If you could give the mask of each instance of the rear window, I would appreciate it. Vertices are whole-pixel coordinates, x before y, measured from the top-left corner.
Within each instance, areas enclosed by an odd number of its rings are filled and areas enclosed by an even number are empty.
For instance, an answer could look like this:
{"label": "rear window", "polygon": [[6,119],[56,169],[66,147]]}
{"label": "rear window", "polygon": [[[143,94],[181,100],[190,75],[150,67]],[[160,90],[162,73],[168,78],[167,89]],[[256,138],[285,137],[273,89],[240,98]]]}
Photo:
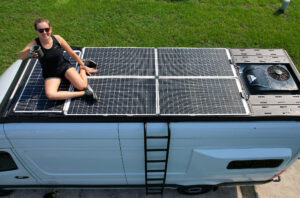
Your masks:
{"label": "rear window", "polygon": [[280,166],[283,161],[282,159],[267,159],[265,160],[244,160],[232,161],[228,164],[227,169],[248,169],[265,168],[274,168]]}
{"label": "rear window", "polygon": [[0,151],[0,172],[3,171],[15,170],[18,169],[18,168],[14,161],[9,153]]}

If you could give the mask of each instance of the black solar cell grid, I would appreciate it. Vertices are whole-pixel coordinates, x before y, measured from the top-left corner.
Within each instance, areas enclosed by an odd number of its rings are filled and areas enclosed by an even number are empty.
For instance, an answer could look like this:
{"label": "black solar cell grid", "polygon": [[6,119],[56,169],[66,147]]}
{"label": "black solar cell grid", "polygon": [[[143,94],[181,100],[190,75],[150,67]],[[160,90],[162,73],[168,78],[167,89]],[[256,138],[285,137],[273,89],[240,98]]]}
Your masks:
{"label": "black solar cell grid", "polygon": [[109,76],[113,75],[124,76],[151,76],[155,75],[154,48],[84,48],[84,54],[83,59],[91,59],[97,63],[97,68],[99,72],[95,74],[92,74],[92,76]]}
{"label": "black solar cell grid", "polygon": [[186,48],[158,48],[158,57],[159,75],[162,76],[233,76],[233,72],[228,59],[225,49],[208,49]]}
{"label": "black solar cell grid", "polygon": [[245,110],[241,100],[239,92],[236,84],[235,79],[160,79],[159,84],[160,102],[159,100],[160,108],[160,115],[169,114],[173,115],[178,114],[178,115],[183,114],[185,115],[202,114],[212,115],[217,114],[245,114]]}
{"label": "black solar cell grid", "polygon": [[67,114],[76,115],[100,115],[104,114],[113,115],[144,115],[155,114],[156,106],[155,83],[155,79],[132,79],[113,78],[109,79],[89,79],[89,84],[95,91],[99,97],[98,101],[94,101],[88,100],[84,98],[77,98],[72,100]]}

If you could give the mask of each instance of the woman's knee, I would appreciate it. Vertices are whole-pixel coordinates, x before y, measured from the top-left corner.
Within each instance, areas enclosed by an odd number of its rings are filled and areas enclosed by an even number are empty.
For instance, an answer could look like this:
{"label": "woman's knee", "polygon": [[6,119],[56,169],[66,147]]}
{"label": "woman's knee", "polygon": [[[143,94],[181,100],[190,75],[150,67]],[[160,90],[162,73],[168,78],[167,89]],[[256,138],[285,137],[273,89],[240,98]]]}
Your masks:
{"label": "woman's knee", "polygon": [[55,100],[57,97],[57,92],[46,91],[45,94],[47,98],[51,100]]}
{"label": "woman's knee", "polygon": [[81,82],[80,83],[76,83],[76,85],[74,82],[73,86],[78,90],[85,90],[83,89],[87,88],[87,83]]}
{"label": "woman's knee", "polygon": [[80,75],[75,69],[75,68],[72,67],[67,70],[65,74],[65,78],[69,80],[72,85],[78,90],[83,90],[87,87],[88,83],[87,84],[87,79],[86,79],[81,76]]}

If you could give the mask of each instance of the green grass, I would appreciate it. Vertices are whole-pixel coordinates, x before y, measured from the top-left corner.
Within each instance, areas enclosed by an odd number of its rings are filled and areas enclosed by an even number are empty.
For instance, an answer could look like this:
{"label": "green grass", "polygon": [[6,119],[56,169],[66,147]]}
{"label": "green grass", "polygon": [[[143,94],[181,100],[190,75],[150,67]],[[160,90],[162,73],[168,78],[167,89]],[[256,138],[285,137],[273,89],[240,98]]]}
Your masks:
{"label": "green grass", "polygon": [[79,46],[150,46],[154,47],[167,46],[190,47],[215,47],[238,48],[285,48],[300,70],[300,0],[292,0],[285,13],[276,17],[273,13],[281,6],[282,0],[181,0],[166,1],[144,0],[103,0],[99,1],[93,0],[45,0],[41,1],[33,0],[0,0],[0,74],[16,60],[18,52],[24,48],[26,44],[37,37],[32,24],[35,19],[42,16],[49,19],[52,23],[54,34],[58,34],[64,37],[70,45]]}

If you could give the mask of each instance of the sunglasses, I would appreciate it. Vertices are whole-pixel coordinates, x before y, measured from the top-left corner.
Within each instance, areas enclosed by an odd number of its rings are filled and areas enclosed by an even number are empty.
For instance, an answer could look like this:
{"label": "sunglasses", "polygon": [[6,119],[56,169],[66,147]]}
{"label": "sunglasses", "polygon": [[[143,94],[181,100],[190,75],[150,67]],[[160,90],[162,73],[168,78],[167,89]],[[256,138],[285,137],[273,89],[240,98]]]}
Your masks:
{"label": "sunglasses", "polygon": [[40,28],[42,29],[38,29],[36,30],[40,33],[43,33],[45,31],[48,33],[50,30],[50,28]]}

